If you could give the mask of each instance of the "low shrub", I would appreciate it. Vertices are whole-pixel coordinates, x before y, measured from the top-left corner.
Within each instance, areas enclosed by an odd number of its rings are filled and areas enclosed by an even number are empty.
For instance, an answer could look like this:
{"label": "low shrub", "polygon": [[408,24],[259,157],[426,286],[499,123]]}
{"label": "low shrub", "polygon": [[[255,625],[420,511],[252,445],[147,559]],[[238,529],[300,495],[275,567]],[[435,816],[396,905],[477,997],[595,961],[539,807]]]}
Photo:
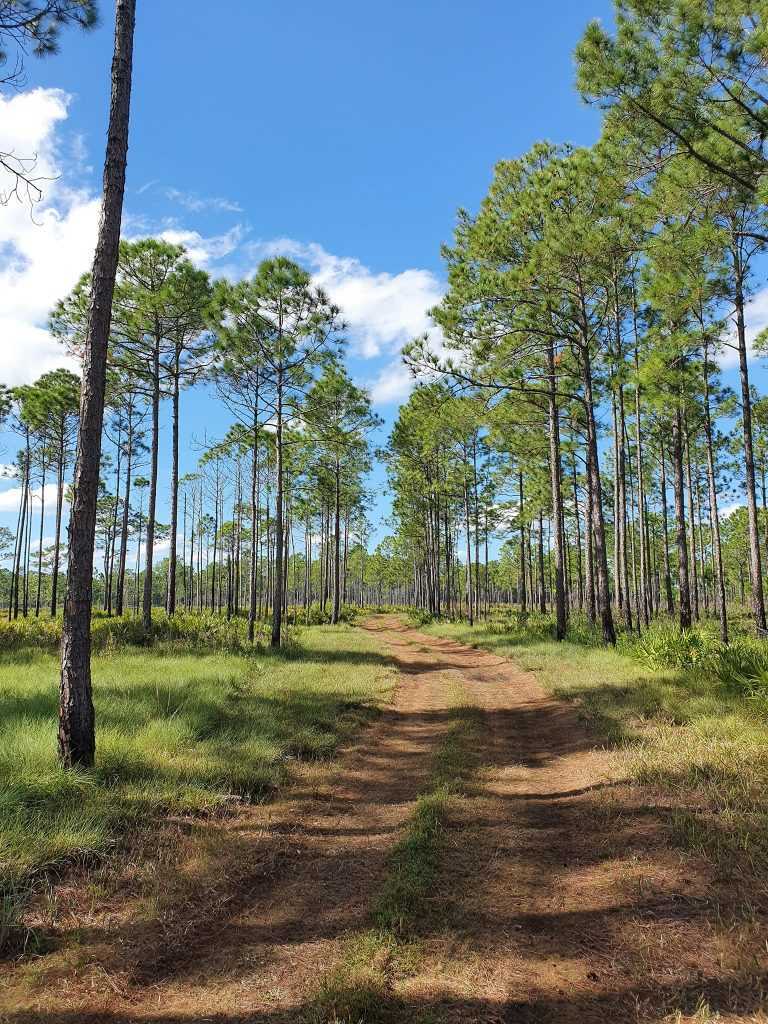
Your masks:
{"label": "low shrub", "polygon": [[720,681],[738,691],[747,691],[752,689],[755,682],[765,678],[768,671],[768,646],[762,641],[753,638],[739,637],[723,648],[716,669],[716,674]]}
{"label": "low shrub", "polygon": [[705,627],[682,629],[666,624],[658,624],[638,637],[626,635],[620,639],[620,649],[652,669],[696,669],[712,672],[716,670],[725,647],[717,635]]}
{"label": "low shrub", "polygon": [[434,614],[423,609],[411,609],[408,614],[409,619],[415,626],[423,626],[432,624],[435,620]]}

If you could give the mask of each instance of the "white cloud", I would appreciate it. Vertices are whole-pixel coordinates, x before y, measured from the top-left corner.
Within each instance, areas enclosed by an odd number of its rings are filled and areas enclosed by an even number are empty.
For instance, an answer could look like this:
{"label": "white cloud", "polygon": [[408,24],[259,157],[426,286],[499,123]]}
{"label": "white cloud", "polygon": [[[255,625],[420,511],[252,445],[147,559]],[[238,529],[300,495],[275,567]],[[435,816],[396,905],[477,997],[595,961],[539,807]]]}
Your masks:
{"label": "white cloud", "polygon": [[[768,328],[768,288],[763,288],[754,295],[745,305],[745,320],[748,357],[751,361],[756,358],[753,348],[753,344],[759,333]],[[735,326],[728,339],[731,344],[723,348],[718,358],[719,365],[724,369],[728,369],[738,367],[738,353],[735,347]]]}
{"label": "white cloud", "polygon": [[177,227],[168,227],[158,233],[157,237],[172,244],[184,246],[191,261],[201,268],[207,269],[212,262],[222,259],[231,254],[237,249],[244,235],[244,230],[241,225],[237,225],[221,235],[206,237],[196,231]]}
{"label": "white cloud", "polygon": [[[79,368],[46,330],[47,319],[56,302],[70,291],[82,273],[90,269],[97,232],[100,198],[86,191],[70,188],[59,171],[63,163],[71,168],[74,155],[74,177],[86,155],[81,137],[75,136],[66,143],[67,159],[60,155],[59,129],[67,117],[70,96],[57,89],[37,89],[0,99],[0,149],[37,157],[34,174],[43,179],[44,199],[31,213],[28,205],[13,199],[0,215],[0,382],[12,386],[33,381],[43,373],[63,365],[75,371]],[[235,252],[245,234],[240,224],[222,234],[209,237],[170,222],[156,236],[186,247],[193,262],[202,268]],[[129,231],[149,232],[142,219],[124,216]],[[8,182],[0,179],[0,190],[7,190]]]}
{"label": "white cloud", "polygon": [[49,313],[57,300],[63,297],[90,266],[95,241],[100,200],[86,192],[69,188],[60,177],[56,135],[57,127],[65,120],[70,99],[63,91],[52,89],[35,89],[8,98],[0,97],[0,144],[20,156],[36,156],[35,176],[42,177],[43,200],[31,213],[28,205],[12,200],[0,218],[0,381],[10,385],[29,382],[48,370],[72,363],[44,328]]}
{"label": "white cloud", "polygon": [[414,387],[414,380],[411,373],[401,360],[396,360],[384,367],[375,379],[367,384],[373,404],[379,406],[398,404],[406,400]]}
{"label": "white cloud", "polygon": [[333,302],[339,306],[350,329],[351,340],[356,353],[365,358],[373,358],[383,353],[397,351],[407,342],[426,332],[435,338],[438,334],[427,312],[440,301],[443,291],[440,282],[430,270],[410,269],[394,274],[385,272],[375,273],[355,258],[334,256],[317,243],[303,243],[284,238],[252,244],[249,248],[253,254],[262,258],[277,255],[284,255],[302,262],[312,272],[314,283],[326,291]]}
{"label": "white cloud", "polygon": [[[13,487],[0,492],[0,512],[18,512],[22,500],[23,492],[23,487]],[[36,514],[39,510],[40,499],[42,492],[41,488],[33,488],[30,493],[33,500],[33,506]],[[45,511],[48,515],[52,511],[50,507]]]}

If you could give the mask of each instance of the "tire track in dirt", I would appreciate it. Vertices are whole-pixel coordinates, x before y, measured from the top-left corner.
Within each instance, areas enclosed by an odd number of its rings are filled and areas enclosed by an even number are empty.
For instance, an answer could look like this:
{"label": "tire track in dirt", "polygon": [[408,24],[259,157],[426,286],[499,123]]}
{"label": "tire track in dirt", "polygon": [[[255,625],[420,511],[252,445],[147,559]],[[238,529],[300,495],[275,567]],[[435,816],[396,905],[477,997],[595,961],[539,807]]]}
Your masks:
{"label": "tire track in dirt", "polygon": [[437,1020],[448,1022],[566,1024],[700,1020],[765,1021],[764,967],[741,968],[727,928],[716,921],[708,867],[694,857],[683,857],[669,845],[664,809],[653,806],[653,794],[622,780],[618,758],[598,747],[573,706],[547,696],[535,677],[498,656],[400,626],[399,641],[419,644],[424,660],[460,676],[467,701],[484,712],[485,740],[476,787],[455,805],[442,878],[437,896],[447,907],[448,928],[427,939],[427,953],[419,975],[400,987],[405,1004],[430,1006]]}

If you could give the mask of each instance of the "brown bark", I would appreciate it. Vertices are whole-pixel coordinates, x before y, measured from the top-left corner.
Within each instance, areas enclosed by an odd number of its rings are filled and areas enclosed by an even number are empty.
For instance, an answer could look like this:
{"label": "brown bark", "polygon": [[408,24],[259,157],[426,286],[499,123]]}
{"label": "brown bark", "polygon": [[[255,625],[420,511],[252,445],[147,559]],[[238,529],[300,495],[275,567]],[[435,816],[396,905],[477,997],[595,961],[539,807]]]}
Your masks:
{"label": "brown bark", "polygon": [[133,408],[128,409],[128,433],[126,457],[127,461],[125,489],[123,499],[123,511],[121,525],[121,537],[118,567],[118,574],[116,600],[116,614],[122,617],[124,609],[124,596],[130,508],[132,464],[133,456]]}
{"label": "brown bark", "polygon": [[597,441],[597,427],[595,422],[591,367],[588,345],[584,344],[582,348],[582,365],[587,417],[588,469],[591,482],[591,492],[593,537],[595,550],[594,565],[595,572],[597,611],[600,619],[603,638],[606,643],[615,644],[616,639],[611,606],[602,494]]}
{"label": "brown bark", "polygon": [[52,618],[56,616],[58,605],[58,586],[60,555],[60,545],[64,488],[64,442],[62,439],[62,449],[57,460],[57,491],[53,561],[52,570],[50,612]]}
{"label": "brown bark", "polygon": [[719,618],[721,640],[727,644],[729,639],[728,631],[726,595],[717,496],[717,492],[710,403],[709,382],[708,349],[705,345],[704,356],[704,423],[707,458],[707,470],[712,538],[715,574],[716,601]]}
{"label": "brown bark", "polygon": [[152,624],[153,572],[155,526],[156,514],[159,446],[160,365],[160,335],[158,330],[155,337],[152,360],[152,431],[149,492],[146,525],[145,573],[144,578],[142,612],[142,622],[145,632],[150,633]]}
{"label": "brown bark", "polygon": [[92,274],[92,294],[85,342],[79,429],[69,530],[68,570],[61,652],[58,743],[60,760],[67,767],[93,764],[95,753],[95,727],[90,671],[92,580],[96,513],[104,402],[107,347],[111,323],[112,303],[118,256],[128,142],[133,42],[136,0],[116,0],[116,18],[111,97],[102,207]]}
{"label": "brown bark", "polygon": [[333,542],[334,546],[333,557],[333,601],[331,623],[336,625],[339,621],[341,606],[341,576],[340,525],[341,503],[340,462],[338,456],[335,461],[334,526]]}
{"label": "brown bark", "polygon": [[751,404],[748,369],[743,286],[743,274],[740,262],[736,253],[736,267],[737,279],[735,301],[742,412],[742,425],[745,465],[751,588],[751,607],[757,629],[763,631],[767,629],[762,573],[757,504]]}
{"label": "brown bark", "polygon": [[170,540],[168,571],[166,611],[168,615],[173,615],[176,609],[177,543],[176,539],[178,524],[179,455],[179,396],[180,386],[179,353],[177,349],[174,369],[172,399],[172,455],[171,478]]}
{"label": "brown bark", "polygon": [[665,447],[662,440],[660,444],[660,492],[662,516],[663,542],[662,552],[663,556],[664,588],[667,613],[673,617],[675,609],[670,566],[669,549],[668,505],[667,500]]}
{"label": "brown bark", "polygon": [[283,605],[283,533],[284,527],[283,432],[283,377],[282,370],[278,370],[277,380],[276,427],[275,439],[276,455],[276,492],[275,515],[275,545],[271,644],[273,648],[279,647],[281,642]]}
{"label": "brown bark", "polygon": [[556,639],[561,640],[565,638],[567,627],[567,611],[565,585],[565,548],[563,499],[561,485],[562,471],[561,467],[559,415],[557,401],[554,346],[548,346],[548,392],[550,484],[554,524],[555,594]]}
{"label": "brown bark", "polygon": [[691,628],[691,609],[689,585],[688,552],[686,530],[684,484],[682,412],[678,406],[673,422],[673,440],[672,449],[674,497],[676,526],[675,531],[678,560],[679,608],[679,622],[682,629]]}

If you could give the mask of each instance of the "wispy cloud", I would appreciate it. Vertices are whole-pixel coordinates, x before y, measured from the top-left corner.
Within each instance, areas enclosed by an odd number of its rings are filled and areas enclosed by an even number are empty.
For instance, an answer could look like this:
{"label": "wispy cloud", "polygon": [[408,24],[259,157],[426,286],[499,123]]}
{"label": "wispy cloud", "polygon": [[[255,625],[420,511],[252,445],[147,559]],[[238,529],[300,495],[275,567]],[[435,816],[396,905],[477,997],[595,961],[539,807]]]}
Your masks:
{"label": "wispy cloud", "polygon": [[208,211],[243,213],[242,207],[235,201],[222,197],[205,197],[193,192],[187,192],[174,188],[167,188],[164,195],[168,200],[177,203],[193,213]]}

